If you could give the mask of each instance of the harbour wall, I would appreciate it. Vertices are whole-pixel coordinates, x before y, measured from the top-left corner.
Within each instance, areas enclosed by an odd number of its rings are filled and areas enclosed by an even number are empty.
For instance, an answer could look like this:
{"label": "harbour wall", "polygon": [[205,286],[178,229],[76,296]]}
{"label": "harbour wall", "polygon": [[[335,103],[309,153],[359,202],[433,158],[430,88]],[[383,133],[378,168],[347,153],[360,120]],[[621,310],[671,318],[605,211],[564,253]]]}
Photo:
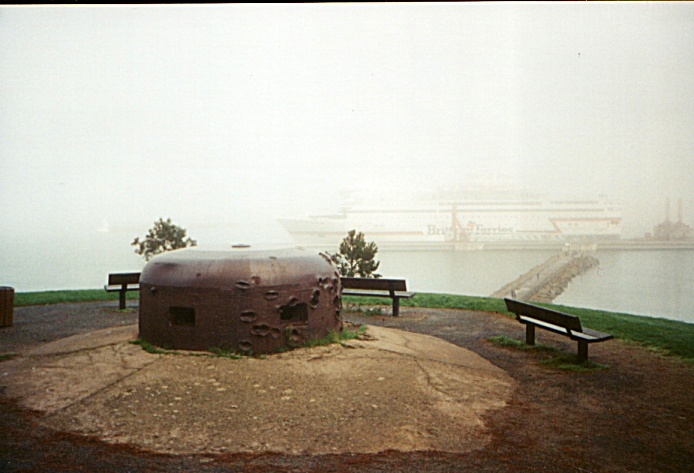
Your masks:
{"label": "harbour wall", "polygon": [[380,251],[467,251],[506,250],[516,251],[523,250],[542,250],[565,251],[587,253],[604,250],[627,251],[651,251],[674,250],[694,250],[694,241],[660,241],[638,240],[613,240],[609,241],[589,242],[571,242],[571,243],[556,241],[540,242],[508,241],[486,242],[377,242]]}
{"label": "harbour wall", "polygon": [[520,300],[525,300],[539,302],[551,302],[563,292],[574,277],[584,273],[591,268],[599,265],[598,259],[588,255],[565,252],[553,256],[546,261],[530,270],[492,294],[491,297],[500,298],[508,297]]}

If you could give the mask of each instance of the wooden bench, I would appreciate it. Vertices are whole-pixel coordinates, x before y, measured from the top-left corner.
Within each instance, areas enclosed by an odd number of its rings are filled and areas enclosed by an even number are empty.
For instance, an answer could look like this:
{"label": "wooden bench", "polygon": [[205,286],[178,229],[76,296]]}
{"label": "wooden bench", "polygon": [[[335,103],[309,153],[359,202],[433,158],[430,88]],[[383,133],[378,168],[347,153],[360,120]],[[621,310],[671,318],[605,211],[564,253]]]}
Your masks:
{"label": "wooden bench", "polygon": [[516,314],[516,319],[521,323],[526,325],[526,344],[535,345],[535,327],[539,327],[568,337],[578,343],[578,359],[585,362],[588,358],[588,343],[600,342],[612,339],[613,335],[592,330],[587,328],[583,328],[578,317],[576,316],[522,302],[505,298],[506,307],[511,312]]}
{"label": "wooden bench", "polygon": [[399,300],[402,298],[411,298],[415,293],[407,292],[406,281],[402,279],[366,278],[341,277],[342,289],[342,295],[373,297],[387,297],[392,298],[393,316],[399,316]]}
{"label": "wooden bench", "polygon": [[126,305],[126,295],[127,291],[135,290],[139,290],[139,281],[140,273],[112,273],[108,275],[108,284],[103,288],[108,292],[119,292],[119,309],[125,309]]}

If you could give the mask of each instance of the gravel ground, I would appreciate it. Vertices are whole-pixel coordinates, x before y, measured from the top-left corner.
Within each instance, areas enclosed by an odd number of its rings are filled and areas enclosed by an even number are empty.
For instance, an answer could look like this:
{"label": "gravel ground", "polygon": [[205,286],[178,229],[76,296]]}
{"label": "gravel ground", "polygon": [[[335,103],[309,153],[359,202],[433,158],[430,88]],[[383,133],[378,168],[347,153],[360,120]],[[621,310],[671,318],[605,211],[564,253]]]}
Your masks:
{"label": "gravel ground", "polygon": [[[487,341],[490,336],[501,335],[523,338],[523,327],[512,319],[498,314],[463,311],[403,308],[401,317],[367,317],[357,314],[346,314],[347,321],[387,326],[436,336],[474,351],[504,370],[517,382],[518,386],[507,407],[484,417],[493,440],[485,448],[466,454],[438,452],[384,452],[372,454],[285,455],[271,454],[174,455],[154,454],[126,445],[110,445],[92,437],[63,433],[41,426],[39,414],[25,411],[0,394],[0,471],[150,471],[347,472],[400,472],[506,471],[676,472],[689,471],[694,453],[694,366],[617,340],[590,346],[590,359],[608,365],[608,369],[586,372],[570,372],[549,368],[541,364],[551,353],[500,347]],[[0,353],[17,352],[44,342],[108,326],[131,324],[136,321],[136,313],[118,313],[115,302],[24,308],[15,309],[15,327],[0,330]],[[538,332],[538,341],[575,354],[575,342],[544,332]]]}
{"label": "gravel ground", "polygon": [[15,353],[52,341],[78,334],[105,328],[136,324],[138,320],[138,301],[128,301],[125,311],[118,310],[118,301],[97,302],[18,307],[14,309],[13,326],[0,329],[0,354]]}

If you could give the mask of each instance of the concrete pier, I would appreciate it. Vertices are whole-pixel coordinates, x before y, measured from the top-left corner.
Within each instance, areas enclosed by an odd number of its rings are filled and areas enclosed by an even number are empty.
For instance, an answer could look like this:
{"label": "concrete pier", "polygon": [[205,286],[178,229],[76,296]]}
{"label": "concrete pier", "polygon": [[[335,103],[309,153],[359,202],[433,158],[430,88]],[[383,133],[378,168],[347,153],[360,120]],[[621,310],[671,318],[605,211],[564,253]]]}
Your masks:
{"label": "concrete pier", "polygon": [[599,264],[599,262],[595,257],[582,255],[577,256],[569,253],[559,253],[546,261],[530,270],[492,294],[491,297],[499,298],[508,297],[520,300],[530,300],[538,302],[551,302],[563,292],[574,277]]}

